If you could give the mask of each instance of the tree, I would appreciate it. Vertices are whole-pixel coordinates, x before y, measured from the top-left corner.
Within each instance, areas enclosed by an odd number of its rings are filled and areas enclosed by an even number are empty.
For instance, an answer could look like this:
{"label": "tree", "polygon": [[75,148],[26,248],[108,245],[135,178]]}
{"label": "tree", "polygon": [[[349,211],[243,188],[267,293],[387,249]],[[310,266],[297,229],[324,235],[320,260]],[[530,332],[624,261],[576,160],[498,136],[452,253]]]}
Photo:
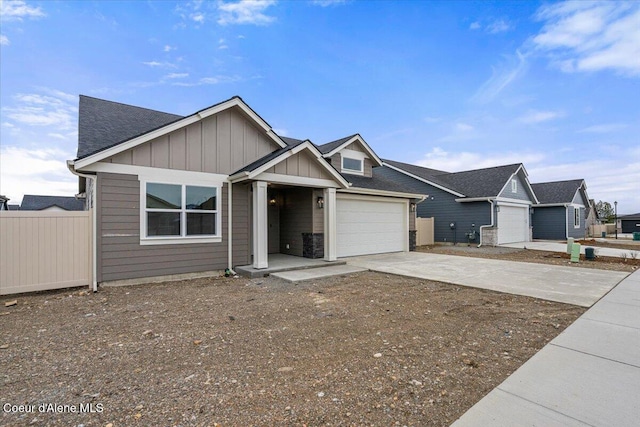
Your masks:
{"label": "tree", "polygon": [[596,203],[595,207],[597,212],[600,219],[609,223],[613,223],[615,218],[615,214],[614,210],[609,202],[604,202],[600,200]]}

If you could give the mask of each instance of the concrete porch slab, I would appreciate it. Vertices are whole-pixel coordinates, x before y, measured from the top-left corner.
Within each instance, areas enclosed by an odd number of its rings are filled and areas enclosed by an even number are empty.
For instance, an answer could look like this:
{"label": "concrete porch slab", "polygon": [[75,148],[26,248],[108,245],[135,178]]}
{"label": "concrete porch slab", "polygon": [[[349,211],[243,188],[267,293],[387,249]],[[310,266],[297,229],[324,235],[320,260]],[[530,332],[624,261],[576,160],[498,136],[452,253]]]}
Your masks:
{"label": "concrete porch slab", "polygon": [[289,271],[287,271],[276,273],[272,273],[271,276],[280,278],[289,282],[298,282],[308,280],[313,280],[328,277],[353,273],[364,271],[368,269],[346,265],[332,265],[323,267]]}
{"label": "concrete porch slab", "polygon": [[296,256],[281,254],[270,254],[268,260],[269,267],[265,269],[256,269],[251,265],[239,266],[235,267],[235,271],[240,275],[251,278],[265,277],[277,272],[296,270],[315,268],[329,266],[345,265],[346,261],[342,260],[332,261],[326,261],[323,259],[313,259]]}

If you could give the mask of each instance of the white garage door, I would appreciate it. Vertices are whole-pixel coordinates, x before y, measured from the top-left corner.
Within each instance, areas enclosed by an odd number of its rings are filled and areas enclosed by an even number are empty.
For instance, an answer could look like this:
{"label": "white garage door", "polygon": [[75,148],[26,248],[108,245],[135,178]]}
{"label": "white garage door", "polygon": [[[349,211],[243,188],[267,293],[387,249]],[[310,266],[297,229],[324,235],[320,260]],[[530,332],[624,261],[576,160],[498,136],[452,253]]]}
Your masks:
{"label": "white garage door", "polygon": [[404,251],[408,245],[408,224],[407,203],[396,201],[392,199],[376,199],[370,198],[362,199],[345,196],[338,196],[336,210],[337,222],[336,236],[337,242],[337,256],[341,257],[381,253]]}
{"label": "white garage door", "polygon": [[528,206],[522,207],[499,205],[498,220],[498,244],[528,241],[529,239],[529,225]]}

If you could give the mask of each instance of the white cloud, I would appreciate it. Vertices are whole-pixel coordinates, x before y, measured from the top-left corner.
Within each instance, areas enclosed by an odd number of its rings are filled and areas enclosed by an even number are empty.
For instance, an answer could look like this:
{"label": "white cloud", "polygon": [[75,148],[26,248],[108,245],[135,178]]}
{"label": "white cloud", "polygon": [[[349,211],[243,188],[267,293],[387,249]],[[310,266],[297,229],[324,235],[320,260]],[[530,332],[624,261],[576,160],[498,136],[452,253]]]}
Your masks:
{"label": "white cloud", "polygon": [[232,3],[220,2],[218,9],[220,13],[217,23],[221,25],[239,24],[268,25],[274,21],[276,17],[265,15],[266,9],[276,3],[274,0],[242,0]]}
{"label": "white cloud", "polygon": [[470,30],[477,30],[481,28],[481,24],[477,21],[471,23],[469,27]]}
{"label": "white cloud", "polygon": [[11,199],[12,203],[18,203],[24,194],[55,195],[62,195],[71,196],[77,193],[77,178],[69,172],[66,166],[66,159],[73,158],[73,153],[63,151],[58,149],[44,148],[29,149],[3,145],[0,149],[0,193],[5,194]]}
{"label": "white cloud", "polygon": [[473,126],[466,123],[461,122],[457,122],[454,127],[456,131],[463,132],[469,132],[475,129],[474,128]]}
{"label": "white cloud", "polygon": [[526,57],[517,49],[515,56],[504,56],[505,62],[498,67],[493,67],[492,71],[492,75],[489,79],[485,81],[475,94],[470,98],[474,102],[483,103],[488,103],[495,99],[500,93],[524,73],[527,67]]}
{"label": "white cloud", "polygon": [[528,124],[535,124],[544,122],[564,117],[565,115],[562,111],[542,111],[530,110],[529,112],[522,116],[517,119],[518,122]]}
{"label": "white cloud", "polygon": [[347,0],[312,0],[312,4],[323,7],[335,6],[345,4],[347,3]]}
{"label": "white cloud", "polygon": [[616,132],[626,128],[628,126],[623,123],[612,123],[608,124],[593,125],[578,131],[584,133],[602,133],[600,134]]}
{"label": "white cloud", "polygon": [[171,83],[175,86],[191,87],[195,86],[220,84],[227,83],[232,83],[237,82],[243,80],[240,76],[236,76],[216,75],[218,76],[203,77],[196,81],[192,82],[179,82]]}
{"label": "white cloud", "polygon": [[[68,130],[75,129],[76,125],[77,108],[75,104],[71,104],[70,99],[71,95],[58,91],[49,91],[56,96],[50,96],[38,94],[18,94],[13,97],[17,105],[2,107],[3,116],[17,123],[29,126],[47,126],[62,130]],[[72,98],[75,102],[75,97]]]}
{"label": "white cloud", "polygon": [[200,24],[204,23],[205,19],[205,15],[202,13],[194,13],[196,14],[192,14],[190,17],[193,21],[198,23]]}
{"label": "white cloud", "polygon": [[165,45],[163,49],[164,52],[169,52],[173,50],[177,50],[175,49],[177,48],[169,45]]}
{"label": "white cloud", "polygon": [[526,168],[527,163],[539,163],[546,157],[540,153],[528,152],[522,153],[511,152],[505,153],[488,153],[466,152],[449,152],[439,147],[435,147],[429,152],[425,154],[422,160],[415,163],[421,166],[452,172],[490,167],[518,163],[524,163]]}
{"label": "white cloud", "polygon": [[40,18],[46,16],[40,7],[35,7],[28,5],[25,1],[19,0],[4,0],[0,2],[0,18],[4,21],[21,21],[25,18]]}
{"label": "white cloud", "polygon": [[6,36],[2,34],[0,34],[0,45],[9,45],[10,43],[9,39]]}
{"label": "white cloud", "polygon": [[487,33],[495,34],[508,31],[513,29],[513,25],[507,21],[506,21],[502,19],[499,19],[489,24],[486,28]]}
{"label": "white cloud", "polygon": [[174,68],[178,67],[174,64],[169,62],[150,61],[142,62],[142,64],[143,64],[153,68]]}
{"label": "white cloud", "polygon": [[189,76],[189,74],[187,73],[171,73],[167,75],[166,74],[165,79],[174,79],[185,78]]}
{"label": "white cloud", "polygon": [[537,20],[545,22],[541,32],[533,38],[534,45],[540,50],[549,53],[555,65],[564,72],[584,72],[605,70],[609,69],[628,76],[640,76],[640,2],[566,2],[542,6],[536,13]]}

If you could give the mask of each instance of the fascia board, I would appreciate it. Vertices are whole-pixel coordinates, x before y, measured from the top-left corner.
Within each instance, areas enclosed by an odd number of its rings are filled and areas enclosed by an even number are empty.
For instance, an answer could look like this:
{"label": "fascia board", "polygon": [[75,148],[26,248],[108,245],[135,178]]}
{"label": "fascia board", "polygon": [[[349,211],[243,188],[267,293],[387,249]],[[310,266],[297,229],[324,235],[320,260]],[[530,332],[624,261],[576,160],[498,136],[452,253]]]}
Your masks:
{"label": "fascia board", "polygon": [[387,163],[383,162],[383,166],[389,167],[389,168],[422,182],[459,197],[465,197],[465,195],[461,193],[456,192],[452,190],[430,181],[413,174],[403,169],[394,166]]}

